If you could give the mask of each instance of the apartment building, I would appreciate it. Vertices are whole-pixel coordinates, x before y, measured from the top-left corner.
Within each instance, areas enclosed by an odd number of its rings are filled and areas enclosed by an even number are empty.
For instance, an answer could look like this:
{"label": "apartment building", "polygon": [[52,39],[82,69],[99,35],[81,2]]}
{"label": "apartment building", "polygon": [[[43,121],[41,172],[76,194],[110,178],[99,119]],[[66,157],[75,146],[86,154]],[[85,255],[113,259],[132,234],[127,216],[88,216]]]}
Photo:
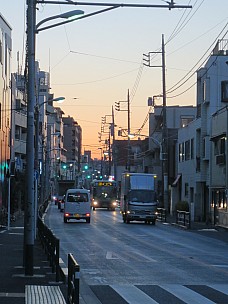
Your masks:
{"label": "apartment building", "polygon": [[10,26],[0,13],[0,165],[0,208],[4,207],[5,208],[7,204],[7,200],[8,196],[7,191],[8,187],[7,186],[9,172],[10,158],[10,137],[11,111],[10,113],[11,105],[11,73],[10,69],[11,63],[11,55],[12,47],[11,32],[12,30]]}
{"label": "apartment building", "polygon": [[168,186],[169,194],[169,208],[172,214],[172,206],[171,187],[175,182],[178,172],[178,152],[177,148],[178,134],[178,130],[184,128],[185,126],[196,118],[197,110],[195,106],[166,106],[166,113],[167,119],[166,123],[167,127],[167,155],[163,155],[162,150],[163,134],[162,136],[163,124],[163,107],[154,105],[153,110],[149,116],[149,151],[148,156],[146,161],[147,165],[147,172],[157,174],[158,196],[162,207],[163,203],[163,187],[164,183],[163,178],[163,163],[164,159],[167,159]]}
{"label": "apartment building", "polygon": [[74,118],[70,116],[67,116],[62,118],[63,122],[63,134],[64,138],[63,143],[65,151],[67,166],[65,173],[67,174],[69,179],[75,178],[76,174],[80,171],[81,155],[82,135],[82,131],[80,126]]}
{"label": "apartment building", "polygon": [[185,127],[178,131],[178,170],[177,178],[172,189],[172,209],[178,200],[184,200],[188,202],[190,207],[192,220],[203,220],[226,224],[228,223],[227,217],[227,171],[227,122],[228,82],[228,51],[227,40],[219,40],[214,48],[212,53],[205,66],[197,71],[197,115],[196,119]]}

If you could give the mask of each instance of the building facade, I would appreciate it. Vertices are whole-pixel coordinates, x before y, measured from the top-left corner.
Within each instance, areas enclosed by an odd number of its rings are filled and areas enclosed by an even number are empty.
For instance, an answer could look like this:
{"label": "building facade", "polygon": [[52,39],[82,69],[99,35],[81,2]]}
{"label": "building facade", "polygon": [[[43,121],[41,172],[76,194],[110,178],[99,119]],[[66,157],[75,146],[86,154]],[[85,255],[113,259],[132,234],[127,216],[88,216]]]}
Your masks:
{"label": "building facade", "polygon": [[63,146],[64,146],[67,165],[65,172],[68,177],[68,179],[75,179],[77,174],[80,170],[81,155],[82,135],[82,131],[80,125],[75,121],[73,117],[69,116],[62,118],[63,122]]}
{"label": "building facade", "polygon": [[[197,118],[184,128],[180,129],[178,133],[178,179],[173,188],[172,202],[174,206],[178,200],[183,200],[188,202],[190,207],[192,220],[201,220],[211,222],[215,222],[221,220],[217,213],[221,210],[225,214],[227,211],[226,207],[227,197],[227,179],[226,170],[227,162],[226,158],[227,152],[227,119],[226,110],[228,99],[228,55],[227,40],[219,40],[205,66],[197,71]],[[214,207],[217,208],[214,213]]]}
{"label": "building facade", "polygon": [[11,53],[12,49],[11,32],[12,30],[10,26],[0,13],[0,208],[6,208],[7,204],[8,195],[7,190],[9,172],[10,160],[10,135],[11,113],[11,73],[10,69],[11,65]]}
{"label": "building facade", "polygon": [[157,174],[157,178],[158,188],[157,188],[160,205],[163,206],[163,184],[163,162],[166,157],[167,161],[169,200],[169,208],[172,213],[172,207],[171,186],[175,181],[177,175],[178,157],[177,143],[178,137],[178,130],[182,128],[195,119],[197,111],[196,107],[192,106],[166,106],[166,113],[167,119],[166,123],[167,129],[167,156],[163,155],[162,151],[163,133],[163,107],[155,105],[153,110],[149,116],[149,151],[148,156],[146,161],[148,166],[147,170],[149,173],[153,173]]}

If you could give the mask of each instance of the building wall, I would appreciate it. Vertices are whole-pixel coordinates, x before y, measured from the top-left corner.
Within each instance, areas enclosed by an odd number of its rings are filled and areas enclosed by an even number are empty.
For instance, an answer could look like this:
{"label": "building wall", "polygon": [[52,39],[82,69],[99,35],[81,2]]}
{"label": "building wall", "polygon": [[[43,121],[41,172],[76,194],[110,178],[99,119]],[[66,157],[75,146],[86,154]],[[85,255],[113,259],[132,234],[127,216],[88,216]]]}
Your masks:
{"label": "building wall", "polygon": [[[195,156],[191,161],[185,162],[178,162],[178,171],[182,177],[182,183],[180,195],[181,200],[187,200],[193,213],[192,218],[201,220],[212,221],[212,218],[217,216],[212,207],[215,191],[212,187],[223,188],[219,195],[219,201],[225,200],[225,189],[224,180],[227,180],[224,169],[222,165],[218,166],[216,162],[213,145],[216,140],[216,134],[227,134],[227,118],[226,113],[216,113],[228,103],[228,92],[226,101],[222,99],[223,93],[222,86],[225,81],[228,89],[228,69],[227,65],[228,59],[228,53],[227,40],[223,41],[217,43],[211,56],[203,68],[197,71],[197,119],[186,127],[178,131],[178,143],[185,142],[194,138],[194,144]],[[173,189],[174,192],[178,190]]]}
{"label": "building wall", "polygon": [[74,167],[74,170],[75,174],[79,171],[80,167],[81,149],[81,137],[82,131],[81,133],[81,128],[78,124],[74,119],[74,118],[69,116],[67,117],[63,117],[63,122],[64,140],[63,144],[66,152],[65,151],[66,159],[67,163],[72,163]]}
{"label": "building wall", "polygon": [[212,128],[211,141],[212,145],[211,158],[211,182],[210,186],[211,192],[211,202],[210,200],[212,218],[214,223],[224,226],[228,227],[228,208],[227,204],[228,190],[228,143],[227,139],[228,133],[228,105],[215,113],[212,117]]}
{"label": "building wall", "polygon": [[[178,196],[174,198],[171,194],[171,186],[175,180],[178,174],[177,167],[177,155],[178,151],[177,149],[178,129],[182,128],[188,124],[191,121],[195,119],[197,111],[196,107],[192,106],[167,106],[166,110],[167,116],[167,125],[168,141],[167,139],[168,147],[167,146],[168,154],[168,173],[169,195],[170,193],[169,201],[172,214],[172,209],[176,201]],[[162,199],[163,188],[162,165],[162,137],[162,125],[163,119],[162,112],[163,106],[155,106],[153,112],[149,116],[149,148],[150,154],[148,157],[150,161],[150,167],[152,171],[149,171],[149,173],[156,173],[158,176],[157,180],[158,184],[158,194],[162,205],[163,197]]]}
{"label": "building wall", "polygon": [[6,173],[8,169],[8,165],[6,161],[10,159],[10,117],[11,113],[10,111],[11,105],[11,92],[10,85],[11,73],[10,69],[11,63],[11,52],[12,48],[11,33],[11,28],[7,22],[1,14],[0,17],[0,206],[6,206],[7,198],[7,191],[6,193],[7,186]]}

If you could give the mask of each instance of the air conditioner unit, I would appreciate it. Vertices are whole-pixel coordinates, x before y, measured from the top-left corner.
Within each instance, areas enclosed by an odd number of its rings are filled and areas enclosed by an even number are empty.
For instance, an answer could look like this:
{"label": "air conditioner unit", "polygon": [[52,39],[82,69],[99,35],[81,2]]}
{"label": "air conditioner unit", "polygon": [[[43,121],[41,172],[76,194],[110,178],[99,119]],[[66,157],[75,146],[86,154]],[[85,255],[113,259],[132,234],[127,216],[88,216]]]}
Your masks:
{"label": "air conditioner unit", "polygon": [[217,155],[216,158],[216,164],[219,165],[225,164],[226,160],[225,158],[225,154],[219,154],[221,155]]}

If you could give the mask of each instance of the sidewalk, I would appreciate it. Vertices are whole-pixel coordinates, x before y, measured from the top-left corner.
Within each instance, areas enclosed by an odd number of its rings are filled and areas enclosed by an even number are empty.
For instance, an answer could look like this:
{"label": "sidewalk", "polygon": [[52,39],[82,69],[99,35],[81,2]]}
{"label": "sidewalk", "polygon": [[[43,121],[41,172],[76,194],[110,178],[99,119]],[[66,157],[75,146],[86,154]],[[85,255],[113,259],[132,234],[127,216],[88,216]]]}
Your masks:
{"label": "sidewalk", "polygon": [[[228,230],[226,227],[218,226],[220,225],[215,225],[211,223],[207,224],[206,222],[191,222],[191,228],[185,230],[188,231],[198,233],[203,235],[206,236],[220,240],[224,242],[228,243]],[[167,223],[171,225],[176,226],[177,229],[183,229],[183,228],[177,225],[175,216],[169,215],[168,214],[166,223]]]}
{"label": "sidewalk", "polygon": [[34,276],[25,276],[23,266],[23,248],[24,228],[23,217],[19,217],[15,222],[11,223],[11,227],[9,231],[4,228],[0,227],[0,299],[0,304],[20,304],[25,303],[25,285],[58,285],[66,300],[67,290],[66,284],[59,282],[60,283],[55,282],[55,273],[53,274],[49,265],[49,263],[39,240],[36,240],[34,246]]}

